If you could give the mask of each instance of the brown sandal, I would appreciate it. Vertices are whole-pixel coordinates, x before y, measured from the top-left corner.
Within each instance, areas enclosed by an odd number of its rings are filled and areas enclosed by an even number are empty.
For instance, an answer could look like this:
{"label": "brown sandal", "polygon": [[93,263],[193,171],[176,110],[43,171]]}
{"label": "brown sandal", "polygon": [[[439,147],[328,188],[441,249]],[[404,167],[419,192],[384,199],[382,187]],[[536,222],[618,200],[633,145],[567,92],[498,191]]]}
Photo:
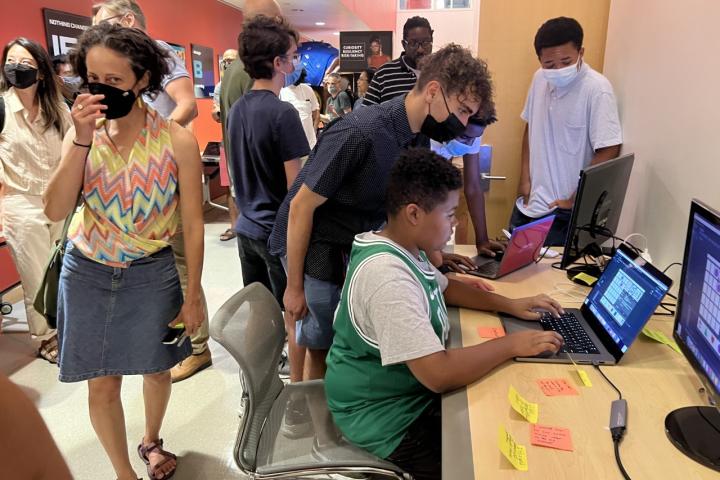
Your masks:
{"label": "brown sandal", "polygon": [[57,335],[53,335],[52,337],[46,340],[42,341],[40,347],[38,351],[38,356],[53,364],[57,364],[58,360],[58,346]]}
{"label": "brown sandal", "polygon": [[[162,448],[163,444],[163,440],[159,438],[156,442],[151,442],[146,446],[140,443],[138,447],[138,453],[140,457],[146,465],[148,474],[151,480],[167,480],[173,476],[177,467],[177,456],[171,453],[166,451]],[[161,474],[158,470],[169,461],[174,459],[176,462],[176,467],[161,477],[156,477],[156,474]],[[166,459],[154,467],[151,467],[149,458],[149,454],[154,451],[155,451],[164,457]]]}
{"label": "brown sandal", "polygon": [[220,240],[223,241],[228,241],[232,239],[236,238],[236,233],[233,229],[229,228],[227,230],[220,235]]}

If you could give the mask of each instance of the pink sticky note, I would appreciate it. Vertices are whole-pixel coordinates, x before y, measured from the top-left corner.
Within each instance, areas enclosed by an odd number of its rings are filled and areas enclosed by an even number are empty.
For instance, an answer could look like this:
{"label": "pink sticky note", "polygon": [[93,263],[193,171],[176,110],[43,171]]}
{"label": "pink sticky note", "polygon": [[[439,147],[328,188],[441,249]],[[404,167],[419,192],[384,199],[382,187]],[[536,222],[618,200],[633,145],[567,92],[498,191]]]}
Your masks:
{"label": "pink sticky note", "polygon": [[559,378],[550,378],[546,379],[538,379],[537,382],[538,385],[546,396],[558,396],[579,395],[578,391],[565,379]]}
{"label": "pink sticky note", "polygon": [[497,338],[505,336],[505,330],[501,327],[484,327],[480,326],[478,329],[478,333],[481,338]]}
{"label": "pink sticky note", "polygon": [[568,429],[534,424],[530,425],[531,444],[534,445],[569,451],[573,451],[573,448],[571,436],[571,431]]}

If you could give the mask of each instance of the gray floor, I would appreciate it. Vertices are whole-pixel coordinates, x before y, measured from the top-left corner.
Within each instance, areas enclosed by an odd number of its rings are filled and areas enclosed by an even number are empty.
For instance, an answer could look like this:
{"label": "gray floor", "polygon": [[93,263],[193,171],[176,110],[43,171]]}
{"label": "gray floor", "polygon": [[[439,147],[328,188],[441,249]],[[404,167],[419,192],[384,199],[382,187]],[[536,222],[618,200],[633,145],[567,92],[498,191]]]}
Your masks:
{"label": "gray floor", "polygon": [[[237,430],[240,393],[237,364],[220,346],[211,341],[210,345],[214,363],[212,367],[189,379],[175,385],[162,434],[168,448],[181,458],[175,479],[225,479],[242,478],[233,462],[231,454]],[[61,384],[57,380],[57,367],[35,357],[36,348],[30,341],[20,308],[4,319],[5,332],[0,337],[0,371],[4,372],[30,396],[38,407],[75,477],[80,480],[114,478],[112,468],[94,434],[87,414],[86,383]],[[243,286],[236,244],[232,241],[220,242],[218,237],[227,226],[221,214],[210,212],[205,232],[206,249],[203,282],[211,317],[224,301]],[[140,377],[126,377],[122,395],[130,444],[129,449],[133,452],[143,433],[143,410]],[[139,477],[148,478],[144,465],[135,453],[130,454]],[[17,291],[7,298],[17,298]]]}

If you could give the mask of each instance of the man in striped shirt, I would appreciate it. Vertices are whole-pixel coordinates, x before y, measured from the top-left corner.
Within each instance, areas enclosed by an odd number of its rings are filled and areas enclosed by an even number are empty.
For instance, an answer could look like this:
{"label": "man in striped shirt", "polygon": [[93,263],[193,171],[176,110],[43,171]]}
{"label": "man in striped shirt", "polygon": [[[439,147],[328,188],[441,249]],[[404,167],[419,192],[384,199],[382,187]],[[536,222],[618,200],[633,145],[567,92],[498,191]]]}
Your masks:
{"label": "man in striped shirt", "polygon": [[422,17],[417,16],[408,19],[403,28],[403,38],[402,43],[404,51],[398,59],[386,63],[377,70],[364,98],[363,105],[379,104],[407,93],[413,88],[419,75],[418,63],[424,57],[432,53],[433,31],[428,20]]}

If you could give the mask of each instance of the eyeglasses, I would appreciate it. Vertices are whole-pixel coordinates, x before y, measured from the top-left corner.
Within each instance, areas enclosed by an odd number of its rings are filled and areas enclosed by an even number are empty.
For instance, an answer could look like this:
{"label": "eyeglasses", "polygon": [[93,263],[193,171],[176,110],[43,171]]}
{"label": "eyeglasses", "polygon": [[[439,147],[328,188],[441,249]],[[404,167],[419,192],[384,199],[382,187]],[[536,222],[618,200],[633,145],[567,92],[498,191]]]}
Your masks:
{"label": "eyeglasses", "polygon": [[433,42],[432,40],[428,40],[418,41],[414,40],[406,41],[408,40],[403,40],[407,48],[418,49],[416,48],[422,47],[423,49],[427,49],[432,47],[433,46]]}

